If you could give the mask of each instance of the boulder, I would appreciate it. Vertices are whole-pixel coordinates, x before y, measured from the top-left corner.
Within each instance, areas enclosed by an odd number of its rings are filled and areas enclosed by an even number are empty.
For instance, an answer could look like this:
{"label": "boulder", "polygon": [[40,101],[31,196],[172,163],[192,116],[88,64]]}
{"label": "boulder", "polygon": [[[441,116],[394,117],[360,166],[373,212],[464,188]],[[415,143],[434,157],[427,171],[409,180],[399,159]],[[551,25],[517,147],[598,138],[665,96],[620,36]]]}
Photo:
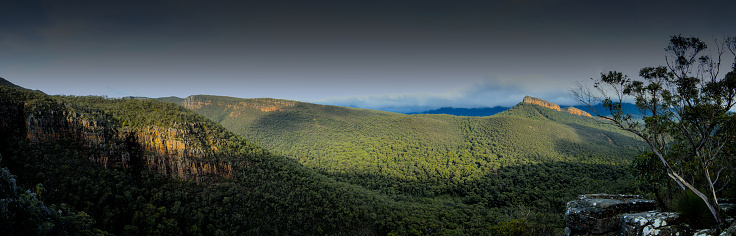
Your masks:
{"label": "boulder", "polygon": [[679,213],[669,212],[650,211],[646,212],[632,213],[621,214],[619,219],[620,225],[619,231],[620,235],[657,235],[668,236],[683,235],[687,232],[689,232],[689,227],[685,224],[681,225],[682,221]]}
{"label": "boulder", "polygon": [[590,194],[586,195],[580,195],[578,200],[567,202],[567,211],[565,215],[565,222],[568,229],[566,229],[566,235],[593,234],[604,234],[617,231],[620,226],[619,222],[620,214],[654,210],[655,206],[655,201],[642,199],[642,197],[638,195],[604,194]]}

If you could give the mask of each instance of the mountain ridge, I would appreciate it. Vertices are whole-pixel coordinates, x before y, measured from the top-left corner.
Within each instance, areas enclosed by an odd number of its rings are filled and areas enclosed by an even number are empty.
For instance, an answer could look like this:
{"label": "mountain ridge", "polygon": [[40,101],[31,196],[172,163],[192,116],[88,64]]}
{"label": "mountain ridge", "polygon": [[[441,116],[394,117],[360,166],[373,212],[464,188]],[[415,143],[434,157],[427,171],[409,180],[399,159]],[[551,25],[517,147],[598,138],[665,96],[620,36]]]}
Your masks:
{"label": "mountain ridge", "polygon": [[[226,97],[219,101],[217,96],[189,96],[191,100],[204,99],[192,110],[218,121],[227,128],[269,149],[293,158],[306,166],[328,175],[341,175],[358,169],[341,167],[339,162],[332,159],[360,163],[370,166],[360,171],[403,179],[417,174],[406,169],[387,174],[380,171],[383,167],[374,163],[380,156],[410,164],[417,157],[433,166],[446,158],[458,157],[458,164],[443,164],[443,168],[454,169],[465,163],[473,163],[480,171],[474,174],[467,172],[472,176],[497,167],[517,163],[536,163],[551,159],[564,157],[572,159],[592,149],[576,147],[578,151],[566,150],[554,150],[557,145],[565,146],[580,143],[597,146],[593,149],[612,151],[620,145],[634,145],[630,137],[612,129],[600,127],[594,119],[562,110],[558,111],[527,102],[521,102],[510,109],[489,117],[461,117],[445,115],[421,114],[411,115],[345,107],[322,105],[299,102],[292,106],[267,110],[237,108],[231,104],[258,103],[256,99],[241,99]],[[476,130],[485,130],[493,136],[476,132]],[[382,141],[388,137],[396,140],[390,142]],[[523,145],[527,140],[538,140]],[[441,152],[429,147],[438,147]]]}
{"label": "mountain ridge", "polygon": [[593,117],[589,113],[574,107],[567,107],[563,109],[558,105],[554,103],[543,100],[542,99],[529,96],[525,96],[523,100],[524,103],[528,103],[537,105],[558,111],[563,111],[571,114],[589,117]]}
{"label": "mountain ridge", "polygon": [[[89,220],[74,218],[92,227],[118,234],[168,233],[190,235],[212,234],[253,235],[387,235],[454,234],[477,235],[501,235],[509,224],[521,221],[520,230],[530,234],[561,234],[561,216],[566,201],[581,193],[592,191],[633,192],[633,181],[625,173],[638,143],[627,136],[599,125],[592,119],[522,102],[501,113],[487,117],[464,117],[422,114],[413,115],[268,98],[248,99],[208,95],[195,95],[184,98],[168,97],[159,99],[53,96],[0,86],[0,154],[3,167],[8,166],[24,189],[32,189],[54,212],[61,203],[75,208],[63,210],[77,216],[89,215]],[[209,163],[216,166],[223,159],[231,168],[217,168],[218,173],[206,173],[207,169],[190,163]],[[521,205],[532,210],[522,219],[515,213]]]}
{"label": "mountain ridge", "polygon": [[52,96],[11,86],[0,85],[0,184],[10,183],[25,190],[8,192],[0,187],[0,212],[7,220],[0,221],[0,226],[12,234],[51,234],[56,235],[79,234],[112,234],[237,235],[272,235],[343,234],[403,232],[401,227],[388,228],[375,217],[384,213],[363,206],[390,207],[384,198],[359,188],[332,180],[258,147],[205,118],[182,106],[150,99],[126,98],[115,99],[93,96]]}
{"label": "mountain ridge", "polygon": [[[445,114],[459,116],[489,116],[497,114],[511,108],[512,107],[495,106],[497,107],[462,108],[464,107],[445,107],[418,112],[403,113],[406,114]],[[600,104],[598,104],[593,107],[585,105],[579,105],[560,108],[561,111],[583,116],[588,116],[592,117],[595,112],[598,112],[601,116],[606,116],[610,115],[607,109]],[[625,112],[632,114],[636,118],[640,118],[639,110],[637,109],[636,105],[629,103],[623,103],[622,106]],[[529,103],[554,104],[549,106],[554,107],[554,105],[560,106],[559,105],[537,98],[530,97],[526,99],[532,102]],[[550,109],[556,110],[555,107]]]}
{"label": "mountain ridge", "polygon": [[[64,96],[52,98],[47,95],[40,95],[34,99],[18,99],[13,97],[15,87],[2,87],[6,96],[1,97],[4,103],[0,104],[0,110],[14,115],[3,116],[0,123],[5,129],[15,129],[14,133],[24,137],[33,145],[39,145],[67,140],[81,144],[85,147],[97,150],[89,158],[107,168],[131,168],[137,163],[144,167],[172,177],[201,181],[208,173],[227,178],[232,176],[232,160],[221,153],[222,147],[228,137],[214,137],[200,131],[209,129],[214,123],[188,116],[182,120],[178,118],[164,118],[169,120],[164,123],[147,121],[136,115],[127,115],[121,116],[100,111],[115,106],[124,108],[143,107],[150,111],[159,110],[177,113],[181,107],[144,99],[105,99],[97,97],[84,97]],[[78,105],[84,103],[88,105]]]}
{"label": "mountain ridge", "polygon": [[444,107],[436,109],[420,112],[404,113],[409,115],[414,114],[445,114],[459,116],[490,116],[506,110],[511,107],[507,107],[498,106],[494,107],[469,108]]}

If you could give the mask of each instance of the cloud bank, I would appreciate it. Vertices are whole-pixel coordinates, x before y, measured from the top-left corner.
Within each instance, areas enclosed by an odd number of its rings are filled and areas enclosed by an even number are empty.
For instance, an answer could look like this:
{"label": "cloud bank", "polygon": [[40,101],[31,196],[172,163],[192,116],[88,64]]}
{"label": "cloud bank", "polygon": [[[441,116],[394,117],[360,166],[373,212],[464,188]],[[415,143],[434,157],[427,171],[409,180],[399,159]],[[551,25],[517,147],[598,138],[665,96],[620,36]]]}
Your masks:
{"label": "cloud bank", "polygon": [[544,80],[540,79],[533,80],[533,84],[528,77],[524,83],[513,83],[513,77],[505,79],[492,79],[476,82],[469,85],[442,93],[418,93],[396,94],[339,97],[335,97],[314,101],[321,104],[353,107],[380,110],[403,113],[419,112],[444,107],[467,108],[476,108],[501,106],[510,107],[522,101],[524,96],[533,96],[562,105],[576,105],[575,101],[570,97],[567,84],[562,84],[543,86]]}

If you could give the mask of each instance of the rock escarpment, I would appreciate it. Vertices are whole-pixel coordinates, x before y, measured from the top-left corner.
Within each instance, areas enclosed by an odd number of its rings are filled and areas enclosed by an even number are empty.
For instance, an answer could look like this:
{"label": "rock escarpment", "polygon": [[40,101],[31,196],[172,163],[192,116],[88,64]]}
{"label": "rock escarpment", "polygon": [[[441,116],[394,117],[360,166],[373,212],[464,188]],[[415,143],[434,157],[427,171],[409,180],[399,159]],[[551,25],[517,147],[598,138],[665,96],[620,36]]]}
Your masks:
{"label": "rock escarpment", "polygon": [[34,145],[42,145],[60,141],[69,141],[81,144],[83,147],[95,149],[89,153],[89,159],[101,164],[106,168],[129,168],[131,154],[129,145],[118,137],[118,131],[113,125],[108,123],[103,120],[96,120],[83,113],[73,111],[66,109],[61,105],[50,101],[43,104],[27,104],[26,110],[29,111],[23,115],[25,120],[24,126],[20,128],[25,130],[25,137],[28,142]]}
{"label": "rock escarpment", "polygon": [[214,139],[208,139],[201,133],[202,127],[196,123],[187,123],[185,124],[176,124],[175,127],[162,127],[150,126],[134,130],[130,134],[138,145],[140,145],[145,152],[142,157],[147,167],[163,174],[174,176],[186,179],[195,176],[213,174],[230,178],[232,175],[232,164],[228,161],[218,157],[219,151],[216,144],[223,144],[222,140]]}
{"label": "rock escarpment", "polygon": [[562,108],[557,104],[543,100],[538,98],[527,96],[523,99],[524,104],[525,103],[535,104],[537,105],[558,111],[563,111],[572,114],[589,117],[592,117],[589,113],[574,107],[570,107]]}
{"label": "rock escarpment", "polygon": [[190,97],[185,98],[182,103],[181,105],[188,109],[201,109],[202,107],[207,106],[212,104],[212,102],[208,100],[202,100],[196,99],[192,96],[188,96]]}
{"label": "rock escarpment", "polygon": [[567,107],[563,109],[569,113],[582,116],[591,117],[593,116],[587,112],[584,111],[574,107]]}
{"label": "rock escarpment", "polygon": [[152,170],[169,176],[187,180],[202,180],[216,176],[231,178],[233,173],[232,158],[222,153],[221,147],[225,146],[227,141],[211,133],[210,127],[196,122],[176,122],[168,126],[150,125],[131,127],[113,119],[104,112],[92,109],[82,109],[51,99],[46,95],[36,98],[28,100],[19,99],[13,100],[11,96],[0,96],[0,132],[7,137],[15,137],[26,140],[31,145],[38,146],[59,144],[83,147],[84,153],[90,160],[100,164],[106,168],[140,168]]}
{"label": "rock escarpment", "polygon": [[524,96],[523,102],[526,103],[535,104],[544,107],[552,109],[557,111],[561,111],[561,110],[560,106],[554,103],[549,102],[538,98],[527,96],[525,98]]}
{"label": "rock escarpment", "polygon": [[185,98],[181,105],[188,109],[200,109],[206,106],[212,105],[223,106],[232,110],[247,109],[252,109],[264,112],[278,111],[284,108],[295,106],[297,103],[296,101],[268,98],[261,98],[247,99],[247,101],[230,101],[216,100],[219,99],[226,99],[226,97],[196,95]]}
{"label": "rock escarpment", "polygon": [[244,117],[253,116],[262,112],[271,112],[278,111],[295,106],[299,103],[296,101],[268,98],[260,98],[244,99],[220,96],[198,95],[194,95],[186,98],[181,102],[182,106],[188,109],[198,111],[213,109],[221,109],[227,111],[229,117]]}

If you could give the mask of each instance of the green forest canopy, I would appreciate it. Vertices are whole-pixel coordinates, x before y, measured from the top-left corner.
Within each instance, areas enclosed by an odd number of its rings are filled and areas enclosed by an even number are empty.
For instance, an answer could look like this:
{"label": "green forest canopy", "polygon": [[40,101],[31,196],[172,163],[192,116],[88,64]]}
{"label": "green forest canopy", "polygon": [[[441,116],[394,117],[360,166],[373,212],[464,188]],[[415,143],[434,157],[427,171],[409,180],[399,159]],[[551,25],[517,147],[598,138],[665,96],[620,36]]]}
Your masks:
{"label": "green forest canopy", "polygon": [[[635,187],[626,170],[630,159],[622,154],[614,155],[617,146],[625,153],[638,144],[627,137],[580,118],[523,103],[499,116],[475,119],[442,115],[401,115],[392,113],[300,103],[282,111],[263,113],[253,112],[248,125],[240,128],[260,133],[238,136],[230,133],[228,122],[239,122],[219,113],[222,126],[177,105],[145,99],[113,99],[97,97],[48,96],[40,92],[0,86],[0,106],[28,109],[49,109],[60,115],[67,111],[84,113],[89,119],[102,120],[122,131],[139,127],[171,127],[176,124],[196,121],[206,132],[204,139],[215,137],[229,140],[221,147],[231,160],[247,160],[248,166],[234,166],[235,177],[199,183],[174,179],[143,169],[106,169],[87,158],[94,151],[73,138],[34,146],[26,141],[23,124],[10,124],[4,127],[15,131],[0,136],[0,165],[5,169],[0,180],[3,203],[19,203],[2,209],[4,228],[20,233],[71,234],[75,233],[137,235],[141,234],[228,235],[257,234],[281,235],[352,234],[382,235],[389,234],[409,235],[442,234],[483,235],[525,234],[554,235],[561,233],[564,204],[579,194],[593,192],[634,192]],[[288,145],[299,151],[288,152]],[[203,106],[216,111],[219,107]]]}

